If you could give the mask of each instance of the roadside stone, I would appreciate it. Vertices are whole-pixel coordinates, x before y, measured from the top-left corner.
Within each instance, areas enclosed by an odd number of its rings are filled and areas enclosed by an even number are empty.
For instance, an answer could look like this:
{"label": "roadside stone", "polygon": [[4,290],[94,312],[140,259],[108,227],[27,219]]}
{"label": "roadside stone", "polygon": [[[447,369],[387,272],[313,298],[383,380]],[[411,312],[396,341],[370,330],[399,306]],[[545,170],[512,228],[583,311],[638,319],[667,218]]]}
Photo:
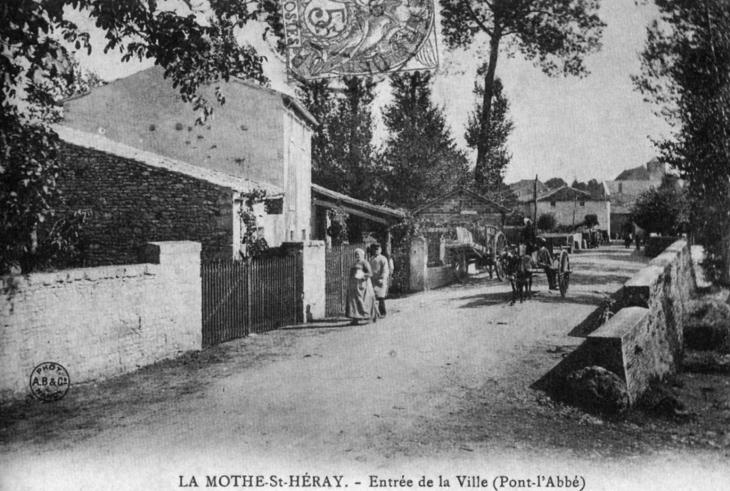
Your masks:
{"label": "roadside stone", "polygon": [[629,398],[625,382],[615,374],[601,367],[593,366],[571,372],[565,379],[572,399],[571,403],[589,412],[611,414],[617,414],[625,412],[629,406]]}

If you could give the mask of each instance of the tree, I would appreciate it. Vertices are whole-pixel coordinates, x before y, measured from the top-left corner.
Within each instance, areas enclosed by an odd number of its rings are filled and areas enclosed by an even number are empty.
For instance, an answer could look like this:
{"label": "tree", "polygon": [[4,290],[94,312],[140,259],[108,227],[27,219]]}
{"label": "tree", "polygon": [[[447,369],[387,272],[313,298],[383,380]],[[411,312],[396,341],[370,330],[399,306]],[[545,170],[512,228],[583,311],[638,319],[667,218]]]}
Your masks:
{"label": "tree", "polygon": [[359,199],[372,200],[382,197],[382,177],[375,149],[372,143],[373,133],[372,103],[374,99],[373,91],[376,85],[374,81],[367,79],[347,78],[342,81],[344,87],[336,87],[329,80],[301,81],[298,90],[298,94],[307,108],[320,123],[314,132],[312,143],[312,181],[318,184]]}
{"label": "tree", "polygon": [[[500,79],[496,78],[494,84],[494,100],[489,121],[489,128],[484,132],[481,127],[483,122],[482,113],[482,103],[484,96],[484,87],[476,81],[473,92],[478,98],[474,113],[470,114],[465,136],[467,144],[470,148],[479,149],[481,138],[489,138],[483,145],[487,155],[484,166],[476,166],[474,170],[476,191],[484,195],[504,183],[503,179],[504,173],[512,158],[507,147],[507,140],[514,127],[514,123],[508,116],[509,107],[510,103],[503,91],[503,86]],[[485,71],[484,64],[478,73]]]}
{"label": "tree", "polygon": [[595,179],[590,179],[587,184],[586,190],[590,193],[592,197],[600,197],[604,196],[605,192],[603,186],[603,184],[599,182]]}
{"label": "tree", "polygon": [[588,214],[584,216],[583,226],[584,225],[590,229],[600,225],[597,214]]}
{"label": "tree", "polygon": [[562,187],[567,186],[567,183],[562,179],[557,177],[549,179],[545,183],[545,185],[550,189],[555,190],[553,189],[558,189]]}
{"label": "tree", "polygon": [[586,183],[577,181],[575,178],[571,185],[571,188],[576,189],[583,191],[587,191],[588,190],[588,186]]}
{"label": "tree", "polygon": [[332,143],[332,155],[330,175],[338,179],[329,182],[333,189],[362,200],[372,200],[378,192],[380,181],[375,149],[372,143],[373,131],[372,105],[374,98],[373,92],[376,83],[369,79],[347,78],[343,80],[345,87],[337,100],[335,114],[329,126]]}
{"label": "tree", "polygon": [[689,205],[683,189],[676,187],[661,187],[659,188],[651,188],[640,195],[632,207],[631,216],[632,221],[649,233],[657,233],[670,236],[677,236],[687,230],[689,218]]}
{"label": "tree", "polygon": [[554,76],[559,74],[583,76],[587,73],[583,60],[586,55],[598,50],[604,24],[597,15],[599,0],[441,0],[443,35],[448,46],[453,48],[470,46],[479,34],[487,34],[489,45],[489,57],[484,72],[484,93],[481,113],[483,134],[477,147],[477,175],[486,175],[489,153],[489,132],[495,87],[496,70],[500,51],[505,45],[509,54],[519,51],[524,57],[535,62],[547,75]]}
{"label": "tree", "polygon": [[335,161],[335,156],[334,128],[337,123],[337,103],[336,94],[327,78],[322,80],[302,81],[297,90],[297,94],[304,105],[319,123],[313,132],[311,148],[312,168],[312,182],[334,190],[340,191],[340,184],[344,182],[345,175],[345,169]]}
{"label": "tree", "polygon": [[558,223],[556,215],[553,213],[543,213],[538,217],[536,227],[537,225],[537,229],[547,232],[549,232],[555,229]]}
{"label": "tree", "polygon": [[[9,0],[1,6],[0,41],[3,50],[0,59],[1,87],[0,114],[0,274],[19,266],[26,273],[45,261],[42,244],[55,244],[47,250],[56,250],[73,238],[73,227],[51,222],[53,206],[62,198],[54,187],[60,166],[56,156],[59,141],[49,125],[58,116],[53,104],[72,86],[66,80],[81,80],[73,75],[74,65],[65,45],[91,52],[90,36],[65,17],[73,9],[83,10],[106,35],[104,51],[115,50],[123,54],[123,60],[153,58],[179,90],[181,95],[198,113],[199,123],[212,113],[212,104],[198,94],[198,88],[204,83],[213,83],[236,76],[267,83],[261,68],[262,59],[252,47],[237,44],[235,30],[255,19],[269,20],[275,28],[279,15],[271,0],[255,0],[251,2],[212,1],[199,9],[190,3],[188,11],[173,11],[154,2],[130,0]],[[225,95],[216,89],[216,100],[225,103]],[[46,232],[39,227],[48,223]]]}
{"label": "tree", "polygon": [[670,139],[658,143],[662,153],[661,160],[674,166],[689,183],[692,233],[705,248],[709,272],[714,279],[730,284],[730,149],[730,38],[730,12],[726,0],[655,0],[661,16],[649,26],[646,47],[642,54],[642,73],[633,80],[648,101],[656,105],[658,114],[666,119],[676,130]]}
{"label": "tree", "polygon": [[441,110],[434,106],[431,95],[431,74],[415,72],[392,75],[390,79],[394,101],[383,110],[383,118],[389,133],[383,153],[385,168],[385,181],[387,201],[392,205],[413,209],[461,184],[466,184],[469,174],[467,157],[456,145]]}

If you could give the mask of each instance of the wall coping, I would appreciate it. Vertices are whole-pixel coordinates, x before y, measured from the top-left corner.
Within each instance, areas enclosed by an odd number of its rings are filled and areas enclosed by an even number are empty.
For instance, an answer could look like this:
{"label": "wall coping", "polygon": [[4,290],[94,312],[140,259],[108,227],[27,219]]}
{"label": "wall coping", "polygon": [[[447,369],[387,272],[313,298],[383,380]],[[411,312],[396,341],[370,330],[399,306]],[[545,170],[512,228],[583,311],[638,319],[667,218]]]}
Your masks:
{"label": "wall coping", "polygon": [[684,238],[677,241],[670,246],[661,254],[649,262],[647,266],[643,268],[624,284],[624,287],[628,289],[650,287],[654,285],[683,251],[687,246],[687,242]]}
{"label": "wall coping", "polygon": [[71,269],[53,272],[41,272],[24,275],[7,275],[0,278],[0,291],[5,292],[12,289],[42,285],[49,285],[87,280],[92,281],[94,280],[157,274],[159,270],[159,266],[152,264],[132,264],[128,265],[114,265]]}
{"label": "wall coping", "polygon": [[627,307],[620,310],[609,320],[595,331],[587,336],[588,339],[597,339],[622,338],[638,325],[647,316],[649,311],[647,308],[634,306],[636,307]]}
{"label": "wall coping", "polygon": [[5,292],[14,289],[39,285],[49,285],[79,281],[90,281],[94,280],[159,274],[159,255],[200,254],[202,244],[192,241],[172,241],[168,242],[153,242],[143,245],[144,252],[143,259],[151,259],[140,264],[112,265],[76,268],[50,272],[39,272],[23,275],[5,275],[0,278],[0,291]]}

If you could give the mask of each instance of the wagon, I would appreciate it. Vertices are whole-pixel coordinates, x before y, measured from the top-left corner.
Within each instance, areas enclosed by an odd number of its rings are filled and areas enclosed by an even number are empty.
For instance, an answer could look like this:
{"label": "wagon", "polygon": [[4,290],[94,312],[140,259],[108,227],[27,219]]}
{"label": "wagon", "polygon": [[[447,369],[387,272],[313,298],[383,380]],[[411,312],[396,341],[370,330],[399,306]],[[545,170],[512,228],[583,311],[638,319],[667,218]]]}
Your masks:
{"label": "wagon", "polygon": [[507,241],[504,233],[494,226],[486,225],[482,231],[485,239],[482,244],[475,241],[471,232],[463,227],[456,227],[457,240],[444,245],[451,257],[451,263],[456,277],[459,282],[463,282],[468,277],[469,264],[474,264],[479,269],[488,269],[491,278],[495,275],[501,282],[504,278],[503,264],[499,257],[507,247]]}

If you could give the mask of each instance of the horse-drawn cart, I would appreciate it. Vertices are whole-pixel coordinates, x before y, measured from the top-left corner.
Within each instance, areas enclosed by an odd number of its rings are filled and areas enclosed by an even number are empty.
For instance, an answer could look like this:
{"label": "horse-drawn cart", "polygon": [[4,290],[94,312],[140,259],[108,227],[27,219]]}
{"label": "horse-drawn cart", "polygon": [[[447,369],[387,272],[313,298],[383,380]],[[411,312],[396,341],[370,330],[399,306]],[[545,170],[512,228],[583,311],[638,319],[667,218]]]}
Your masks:
{"label": "horse-drawn cart", "polygon": [[[457,240],[445,243],[445,247],[449,254],[453,270],[458,281],[463,283],[468,276],[470,265],[474,265],[476,269],[488,269],[491,278],[495,276],[501,282],[507,277],[514,285],[515,277],[515,262],[510,260],[516,257],[521,259],[525,257],[530,259],[521,263],[531,265],[527,273],[531,278],[544,273],[543,268],[537,265],[536,258],[521,254],[517,247],[509,245],[503,232],[492,226],[487,226],[479,231],[482,238],[482,243],[475,241],[472,234],[468,229],[461,227],[456,227]],[[547,241],[547,245],[553,259],[551,269],[555,274],[555,281],[562,297],[566,295],[569,285],[571,275],[569,248],[554,244],[554,241]]]}

